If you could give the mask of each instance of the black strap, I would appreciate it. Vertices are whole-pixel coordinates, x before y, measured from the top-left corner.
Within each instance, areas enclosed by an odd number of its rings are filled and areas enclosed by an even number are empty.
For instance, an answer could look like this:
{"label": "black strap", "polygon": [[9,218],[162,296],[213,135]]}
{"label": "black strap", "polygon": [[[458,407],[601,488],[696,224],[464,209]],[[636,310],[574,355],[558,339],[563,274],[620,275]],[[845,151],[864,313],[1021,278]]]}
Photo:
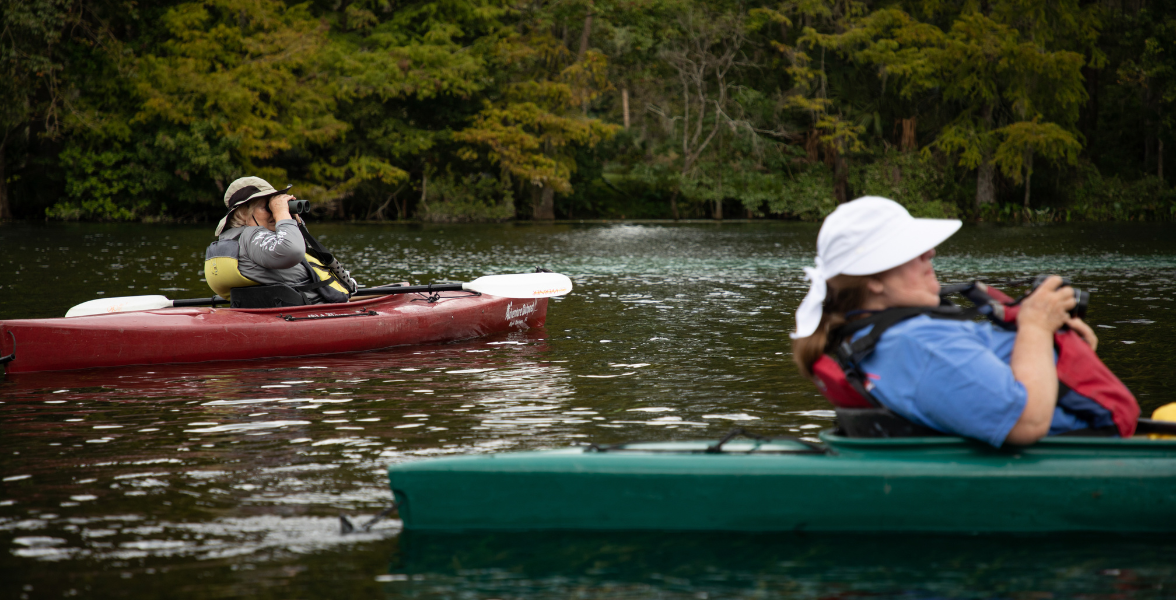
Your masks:
{"label": "black strap", "polygon": [[[927,315],[933,318],[960,320],[968,320],[980,314],[976,309],[964,309],[950,304],[933,307],[911,307],[893,308],[875,312],[866,317],[849,322],[834,330],[831,334],[827,349],[842,369],[850,386],[872,405],[881,407],[882,405],[869,391],[866,386],[866,377],[859,364],[873,352],[878,342],[887,330],[901,322],[920,315]],[[867,327],[873,328],[857,340],[853,340],[853,335]]]}
{"label": "black strap", "polygon": [[298,221],[298,227],[306,243],[307,253],[314,257],[321,262],[325,268],[335,259],[331,253],[319,242],[310,234],[304,223]]}
{"label": "black strap", "polygon": [[[916,316],[925,315],[935,318],[957,320],[969,320],[980,314],[976,309],[963,309],[954,305],[932,307],[909,307],[888,309],[876,312],[866,317],[846,323],[832,332],[829,344],[836,358],[853,363],[858,363],[871,353],[884,333],[891,327]],[[857,340],[852,340],[854,334],[868,327],[873,328]]]}
{"label": "black strap", "polygon": [[337,277],[335,268],[346,271],[345,269],[325,247],[310,234],[304,223],[298,221],[298,227],[304,238],[306,245],[307,253],[316,258],[328,272],[328,281],[337,281],[344,289],[348,290],[347,295],[352,297],[357,291],[350,281],[342,281]]}

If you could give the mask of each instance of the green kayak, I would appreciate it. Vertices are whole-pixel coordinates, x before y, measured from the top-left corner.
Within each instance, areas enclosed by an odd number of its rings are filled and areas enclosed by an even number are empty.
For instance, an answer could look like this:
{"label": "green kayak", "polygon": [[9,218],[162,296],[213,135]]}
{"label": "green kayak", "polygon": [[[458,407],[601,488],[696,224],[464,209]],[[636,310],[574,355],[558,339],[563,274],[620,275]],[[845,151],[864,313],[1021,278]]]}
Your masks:
{"label": "green kayak", "polygon": [[1052,437],[1026,448],[998,449],[959,437],[851,438],[825,431],[819,445],[797,440],[647,443],[441,458],[390,465],[389,480],[406,530],[433,531],[510,530],[881,531],[910,532],[1176,532],[1176,439]]}

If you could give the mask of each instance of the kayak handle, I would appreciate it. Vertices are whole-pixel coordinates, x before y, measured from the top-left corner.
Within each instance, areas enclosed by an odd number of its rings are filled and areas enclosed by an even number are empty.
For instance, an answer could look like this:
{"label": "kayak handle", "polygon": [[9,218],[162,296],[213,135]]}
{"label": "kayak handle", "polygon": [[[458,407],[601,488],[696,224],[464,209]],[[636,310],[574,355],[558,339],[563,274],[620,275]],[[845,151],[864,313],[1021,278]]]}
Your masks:
{"label": "kayak handle", "polygon": [[11,336],[13,344],[12,352],[8,355],[4,356],[0,356],[0,365],[6,364],[12,361],[16,358],[16,339],[14,333],[10,330],[6,332]]}

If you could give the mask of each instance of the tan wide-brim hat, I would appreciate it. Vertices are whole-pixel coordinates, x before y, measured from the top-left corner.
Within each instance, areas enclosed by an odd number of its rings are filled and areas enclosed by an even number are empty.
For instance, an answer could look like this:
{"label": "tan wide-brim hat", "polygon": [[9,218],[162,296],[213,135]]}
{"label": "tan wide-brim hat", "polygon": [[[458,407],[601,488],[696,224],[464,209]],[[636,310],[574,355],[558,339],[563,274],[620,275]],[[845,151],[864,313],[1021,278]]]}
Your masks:
{"label": "tan wide-brim hat", "polygon": [[267,198],[279,194],[284,193],[294,186],[289,185],[280,190],[275,189],[271,184],[259,177],[248,176],[240,178],[232,182],[226,190],[224,197],[227,213],[219,222],[214,235],[219,236],[224,229],[233,211],[252,200],[260,198]]}

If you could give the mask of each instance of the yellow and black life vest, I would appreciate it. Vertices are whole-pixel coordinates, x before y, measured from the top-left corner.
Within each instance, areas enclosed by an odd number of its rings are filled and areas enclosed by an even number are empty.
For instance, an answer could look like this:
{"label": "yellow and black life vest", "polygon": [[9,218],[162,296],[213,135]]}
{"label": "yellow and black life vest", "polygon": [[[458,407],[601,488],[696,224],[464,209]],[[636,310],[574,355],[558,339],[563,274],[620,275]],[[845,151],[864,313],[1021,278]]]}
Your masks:
{"label": "yellow and black life vest", "polygon": [[205,269],[205,278],[212,291],[223,298],[232,300],[232,289],[256,286],[281,287],[295,290],[304,296],[306,291],[316,290],[327,303],[336,303],[347,302],[350,296],[349,292],[320,260],[310,254],[305,254],[302,262],[311,276],[311,281],[303,285],[263,284],[247,277],[240,272],[239,257],[240,248],[237,240],[224,240],[211,243],[206,252]]}

